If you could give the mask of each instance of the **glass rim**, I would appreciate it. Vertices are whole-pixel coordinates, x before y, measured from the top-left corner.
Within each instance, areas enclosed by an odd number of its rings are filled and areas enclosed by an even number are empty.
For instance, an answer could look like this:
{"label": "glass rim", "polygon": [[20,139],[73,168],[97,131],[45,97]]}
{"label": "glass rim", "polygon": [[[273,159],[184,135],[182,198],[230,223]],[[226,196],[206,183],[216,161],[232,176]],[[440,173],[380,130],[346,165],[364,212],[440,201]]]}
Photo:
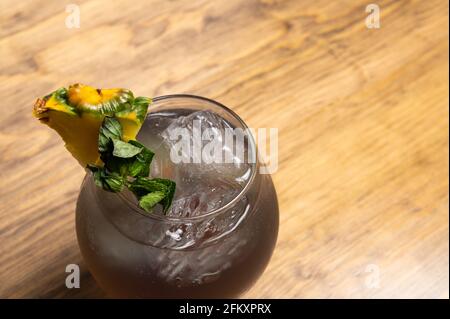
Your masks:
{"label": "glass rim", "polygon": [[[131,201],[121,193],[117,193],[118,197],[137,213],[144,216],[144,217],[157,219],[161,221],[181,222],[182,221],[196,221],[213,216],[217,215],[232,208],[247,193],[254,183],[257,172],[258,162],[258,157],[256,143],[246,123],[232,110],[219,102],[205,97],[188,94],[171,94],[167,95],[158,96],[152,99],[151,107],[153,103],[166,100],[182,98],[197,100],[210,103],[222,109],[236,119],[242,127],[242,129],[248,132],[247,136],[250,148],[254,151],[254,156],[255,160],[253,163],[249,163],[251,166],[251,175],[244,186],[236,196],[226,204],[223,206],[201,215],[186,217],[172,217],[170,216],[157,214],[153,212],[147,212]],[[152,112],[148,112],[147,117],[150,113]]]}

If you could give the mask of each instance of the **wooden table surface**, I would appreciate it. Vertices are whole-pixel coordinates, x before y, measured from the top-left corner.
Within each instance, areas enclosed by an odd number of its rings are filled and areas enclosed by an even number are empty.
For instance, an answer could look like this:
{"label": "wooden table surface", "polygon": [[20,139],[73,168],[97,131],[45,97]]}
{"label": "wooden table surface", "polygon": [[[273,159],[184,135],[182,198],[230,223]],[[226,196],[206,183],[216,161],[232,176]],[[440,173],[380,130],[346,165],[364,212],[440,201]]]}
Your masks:
{"label": "wooden table surface", "polygon": [[[100,87],[128,87],[140,95],[155,96],[173,93],[190,93],[216,99],[234,110],[252,127],[279,128],[279,169],[273,176],[280,204],[280,231],[276,250],[264,275],[244,297],[326,298],[363,298],[394,297],[449,298],[449,211],[448,180],[449,174],[448,1],[377,1],[381,11],[381,28],[367,29],[365,8],[371,1],[230,0],[208,1],[109,1],[105,0],[43,1],[0,0],[0,297],[105,297],[82,262],[74,230],[75,203],[84,173],[63,146],[57,134],[30,117],[35,98],[67,84],[81,82]],[[72,262],[81,266],[81,289],[65,288],[65,267]],[[80,10],[80,28],[66,28],[68,3],[78,3]]]}

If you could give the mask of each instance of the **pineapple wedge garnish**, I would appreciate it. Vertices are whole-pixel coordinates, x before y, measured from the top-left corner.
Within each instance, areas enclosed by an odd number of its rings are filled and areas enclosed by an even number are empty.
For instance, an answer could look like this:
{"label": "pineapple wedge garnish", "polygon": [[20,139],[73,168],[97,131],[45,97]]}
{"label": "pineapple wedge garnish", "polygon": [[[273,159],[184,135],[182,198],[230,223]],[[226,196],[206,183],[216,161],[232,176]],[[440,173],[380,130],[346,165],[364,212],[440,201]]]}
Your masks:
{"label": "pineapple wedge garnish", "polygon": [[98,89],[82,84],[75,84],[65,88],[61,88],[42,98],[37,99],[33,109],[33,115],[43,123],[57,131],[64,141],[68,150],[84,168],[88,165],[102,165],[98,150],[98,142],[99,130],[105,116],[114,117],[119,121],[123,129],[123,139],[126,141],[135,139],[146,117],[148,105],[152,102],[149,98],[141,97],[135,98],[130,90],[118,88],[114,89]]}

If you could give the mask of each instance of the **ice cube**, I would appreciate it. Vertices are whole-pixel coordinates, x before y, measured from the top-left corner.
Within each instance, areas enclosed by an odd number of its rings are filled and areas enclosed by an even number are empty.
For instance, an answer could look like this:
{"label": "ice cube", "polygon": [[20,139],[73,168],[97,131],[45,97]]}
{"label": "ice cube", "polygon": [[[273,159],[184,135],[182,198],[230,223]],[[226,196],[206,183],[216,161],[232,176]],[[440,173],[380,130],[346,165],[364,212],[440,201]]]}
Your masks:
{"label": "ice cube", "polygon": [[[167,214],[171,216],[184,217],[201,215],[224,206],[239,194],[251,175],[251,165],[247,160],[248,139],[243,132],[238,132],[237,136],[226,136],[227,129],[231,134],[232,126],[220,116],[210,111],[196,111],[189,114],[178,112],[150,114],[142,129],[139,137],[147,147],[151,148],[155,154],[151,166],[151,176],[172,179],[178,184],[171,210]],[[218,149],[223,157],[213,156],[213,161],[204,150],[211,146],[211,141],[204,138],[210,136],[217,144],[216,152],[210,152],[210,155],[217,155]],[[188,149],[180,148],[181,138],[189,145]],[[195,147],[200,146],[200,162],[195,154]],[[173,158],[174,150],[178,150],[178,160]],[[183,136],[177,134],[183,132]],[[232,161],[225,163],[227,159]]]}
{"label": "ice cube", "polygon": [[230,124],[217,114],[209,111],[198,111],[185,116],[181,116],[173,120],[171,124],[160,134],[163,140],[161,147],[165,149],[165,152],[169,152],[171,161],[179,166],[185,173],[183,177],[204,176],[213,174],[223,176],[244,185],[250,175],[251,166],[248,162],[248,143],[247,138],[242,130],[235,130]]}
{"label": "ice cube", "polygon": [[201,215],[207,213],[224,206],[225,205],[238,195],[242,188],[241,185],[217,177],[216,179],[192,181],[190,185],[187,184],[185,180],[176,190],[176,196],[167,215],[174,217],[192,217]]}

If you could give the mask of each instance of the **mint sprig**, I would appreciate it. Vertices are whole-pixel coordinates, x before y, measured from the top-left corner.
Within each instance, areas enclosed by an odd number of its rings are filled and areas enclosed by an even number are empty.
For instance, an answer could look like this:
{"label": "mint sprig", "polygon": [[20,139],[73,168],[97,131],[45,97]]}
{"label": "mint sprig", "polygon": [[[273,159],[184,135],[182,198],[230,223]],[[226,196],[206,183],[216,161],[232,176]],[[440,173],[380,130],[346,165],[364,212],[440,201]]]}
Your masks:
{"label": "mint sprig", "polygon": [[100,157],[104,164],[103,167],[91,165],[87,167],[92,173],[96,185],[110,192],[121,192],[125,186],[135,194],[139,202],[140,207],[148,212],[152,210],[155,205],[160,204],[163,206],[163,213],[167,212],[172,202],[176,186],[175,182],[167,179],[155,178],[149,178],[150,166],[154,153],[143,145],[137,141],[131,140],[127,142],[123,140],[122,126],[117,119],[109,117],[105,117],[99,132],[98,148]]}

